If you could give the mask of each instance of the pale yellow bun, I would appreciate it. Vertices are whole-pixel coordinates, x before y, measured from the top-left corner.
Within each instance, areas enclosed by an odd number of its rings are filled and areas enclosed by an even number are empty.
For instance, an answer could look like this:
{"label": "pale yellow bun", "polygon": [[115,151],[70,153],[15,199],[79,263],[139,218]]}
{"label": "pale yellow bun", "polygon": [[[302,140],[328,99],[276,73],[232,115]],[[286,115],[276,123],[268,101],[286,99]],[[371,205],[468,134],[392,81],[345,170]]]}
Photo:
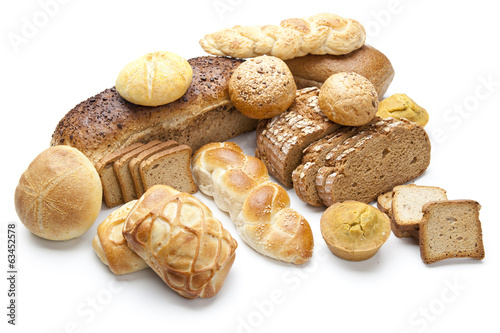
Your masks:
{"label": "pale yellow bun", "polygon": [[185,59],[174,53],[162,51],[149,53],[125,66],[119,74],[116,81],[115,85],[118,92],[123,98],[132,103],[145,106],[158,106],[172,102],[184,95],[191,83],[193,74],[191,66]]}
{"label": "pale yellow bun", "polygon": [[355,201],[345,201],[331,206],[322,214],[320,225],[321,232],[324,239],[332,253],[341,258],[352,261],[359,261],[368,259],[372,257],[386,241],[389,237],[391,232],[390,220],[388,216],[370,205]]}
{"label": "pale yellow bun", "polygon": [[285,62],[278,58],[271,56],[261,56],[246,61],[235,70],[229,82],[229,95],[234,106],[242,113],[248,117],[255,119],[264,119],[271,118],[280,114],[288,109],[294,100],[297,88],[293,76]]}
{"label": "pale yellow bun", "polygon": [[21,221],[31,232],[40,237],[51,240],[67,240],[78,237],[87,231],[93,224],[100,212],[102,201],[102,187],[98,174],[91,162],[77,149],[67,146],[54,146],[45,150],[34,159],[22,175],[15,192],[15,205],[16,211]]}
{"label": "pale yellow bun", "polygon": [[330,120],[341,125],[352,126],[360,126],[369,123],[376,115],[378,108],[378,95],[373,84],[369,80],[362,76],[353,72],[345,72],[334,74],[327,79],[321,87],[318,101],[320,108]]}
{"label": "pale yellow bun", "polygon": [[405,94],[398,93],[394,94],[380,102],[378,107],[377,116],[384,118],[392,117],[398,119],[404,118],[408,120],[412,121],[423,127],[427,124],[429,120],[429,116],[426,110],[413,101],[412,99]]}

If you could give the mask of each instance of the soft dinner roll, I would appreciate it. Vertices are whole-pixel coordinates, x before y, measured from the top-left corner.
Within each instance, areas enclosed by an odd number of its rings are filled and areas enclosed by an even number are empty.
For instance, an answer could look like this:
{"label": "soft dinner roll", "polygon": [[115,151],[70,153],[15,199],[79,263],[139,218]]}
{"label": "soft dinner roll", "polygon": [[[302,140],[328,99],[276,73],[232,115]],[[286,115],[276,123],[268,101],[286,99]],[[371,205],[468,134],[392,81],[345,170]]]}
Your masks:
{"label": "soft dinner roll", "polygon": [[398,119],[404,118],[408,120],[412,121],[423,127],[427,124],[429,120],[429,116],[426,110],[413,101],[410,97],[405,94],[398,93],[394,94],[380,102],[378,107],[377,116],[384,118],[392,117]]}
{"label": "soft dinner roll", "polygon": [[242,113],[248,117],[255,119],[264,119],[271,118],[283,112],[289,108],[295,97],[297,88],[292,74],[284,61],[272,56],[261,56],[246,61],[235,70],[229,82],[229,95],[234,106]]}
{"label": "soft dinner roll", "polygon": [[323,237],[332,253],[341,258],[352,261],[359,261],[368,259],[373,256],[386,241],[389,237],[391,232],[390,220],[388,216],[377,209],[367,204],[355,201],[346,201],[342,203],[337,203],[329,207],[323,214],[320,221],[320,226]]}
{"label": "soft dinner roll", "polygon": [[43,151],[31,162],[26,171],[22,174],[15,192],[15,205],[16,211],[22,223],[33,233],[40,237],[51,240],[68,240],[80,236],[90,228],[100,212],[102,200],[102,185],[96,170],[89,160],[77,149],[67,146],[54,146]]}
{"label": "soft dinner roll", "polygon": [[125,66],[119,74],[115,84],[117,91],[123,98],[132,103],[145,106],[156,106],[166,104],[174,101],[184,95],[192,81],[193,72],[189,63],[180,56],[170,52],[160,51],[147,54]]}
{"label": "soft dinner roll", "polygon": [[374,86],[369,80],[362,76],[353,72],[345,72],[331,75],[321,87],[318,101],[320,108],[330,120],[341,125],[352,126],[360,126],[369,123],[374,117],[378,109],[378,96]]}

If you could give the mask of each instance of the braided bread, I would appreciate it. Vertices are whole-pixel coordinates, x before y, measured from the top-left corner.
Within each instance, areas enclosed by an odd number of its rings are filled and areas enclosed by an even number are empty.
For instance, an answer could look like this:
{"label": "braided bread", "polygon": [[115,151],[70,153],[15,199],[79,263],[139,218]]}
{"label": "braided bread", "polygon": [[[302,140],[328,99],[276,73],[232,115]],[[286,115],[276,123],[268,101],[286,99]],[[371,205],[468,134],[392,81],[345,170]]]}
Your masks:
{"label": "braided bread", "polygon": [[366,34],[362,25],[355,20],[344,18],[334,14],[322,13],[304,19],[296,18],[288,19],[281,22],[280,26],[271,25],[259,26],[237,26],[220,30],[205,36],[200,42],[203,49],[210,54],[238,58],[249,58],[267,54],[286,60],[311,54],[320,55],[330,54],[337,55],[347,54],[361,47],[365,41]]}
{"label": "braided bread", "polygon": [[263,255],[286,262],[297,264],[305,263],[312,256],[313,238],[311,229],[307,221],[298,213],[290,208],[290,199],[286,191],[279,185],[271,181],[265,165],[262,161],[252,156],[245,155],[239,146],[230,142],[207,144],[198,150],[193,157],[193,176],[201,192],[214,198],[216,205],[222,210],[228,212],[235,225],[242,239],[252,248]]}
{"label": "braided bread", "polygon": [[234,261],[237,244],[228,232],[205,205],[195,197],[186,193],[181,193],[166,185],[156,185],[147,190],[134,206],[128,215],[123,230],[123,235],[129,247],[143,259],[162,278],[165,283],[182,296],[189,299],[200,297],[204,298],[211,297],[218,293]]}

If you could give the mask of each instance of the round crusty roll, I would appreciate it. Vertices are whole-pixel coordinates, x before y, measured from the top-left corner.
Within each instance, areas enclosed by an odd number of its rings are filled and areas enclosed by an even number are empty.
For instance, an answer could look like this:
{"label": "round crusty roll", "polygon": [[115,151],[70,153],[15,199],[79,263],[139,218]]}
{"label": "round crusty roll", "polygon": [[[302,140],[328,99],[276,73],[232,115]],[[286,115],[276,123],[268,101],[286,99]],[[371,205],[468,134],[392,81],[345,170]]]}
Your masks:
{"label": "round crusty roll", "polygon": [[176,100],[184,95],[191,83],[193,78],[193,71],[190,65],[185,59],[174,53],[163,51],[156,51],[158,52],[149,53],[130,63],[121,70],[117,78],[115,85],[118,92],[123,98],[132,103],[145,106],[156,106],[166,104]]}
{"label": "round crusty roll", "polygon": [[265,119],[274,117],[287,110],[295,99],[296,91],[297,90],[294,78],[288,67],[283,60],[272,56],[261,56],[246,61],[237,68],[232,75],[228,85],[230,98],[234,106],[242,113],[248,117],[255,119]]}
{"label": "round crusty roll", "polygon": [[318,103],[320,108],[330,120],[336,123],[347,126],[360,126],[369,123],[376,115],[378,108],[378,96],[374,86],[369,80],[362,76],[352,72],[346,73],[337,73],[328,78],[321,87],[318,99]]}
{"label": "round crusty roll", "polygon": [[387,240],[391,233],[390,220],[388,216],[370,205],[356,201],[346,201],[330,206],[323,214],[320,221],[320,227],[322,235],[332,253],[343,259],[353,261],[360,261],[368,259],[375,255],[380,248]]}
{"label": "round crusty roll", "polygon": [[59,241],[72,239],[78,237],[87,231],[95,221],[100,211],[102,202],[102,188],[100,179],[97,172],[91,162],[77,149],[67,146],[54,146],[45,150],[36,157],[21,176],[15,192],[15,205],[16,211],[22,223],[34,234],[45,239]]}

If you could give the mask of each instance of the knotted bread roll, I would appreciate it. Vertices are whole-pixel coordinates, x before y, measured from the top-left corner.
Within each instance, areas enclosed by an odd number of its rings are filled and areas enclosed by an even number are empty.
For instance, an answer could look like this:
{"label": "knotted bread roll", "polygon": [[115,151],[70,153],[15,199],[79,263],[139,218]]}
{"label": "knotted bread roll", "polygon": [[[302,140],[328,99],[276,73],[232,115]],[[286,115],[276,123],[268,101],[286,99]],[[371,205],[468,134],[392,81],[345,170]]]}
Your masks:
{"label": "knotted bread roll", "polygon": [[207,144],[198,150],[193,157],[193,176],[201,192],[214,198],[217,205],[220,209],[229,213],[242,239],[256,251],[266,256],[286,262],[297,264],[306,263],[311,256],[314,243],[311,229],[304,217],[290,208],[290,200],[286,191],[279,185],[271,181],[265,165],[262,161],[254,157],[245,155],[239,146],[231,142]]}
{"label": "knotted bread roll", "polygon": [[304,19],[296,18],[288,19],[281,22],[280,26],[271,25],[259,26],[236,26],[232,28],[223,29],[205,36],[200,42],[203,49],[207,52],[214,55],[227,56],[238,58],[248,58],[260,56],[265,54],[275,56],[283,60],[304,56],[308,54],[323,55],[327,54],[338,55],[346,54],[359,48],[364,44],[366,36],[363,26],[355,20],[344,18],[334,14],[322,13]]}
{"label": "knotted bread roll", "polygon": [[207,298],[216,295],[221,288],[226,277],[234,261],[237,243],[206,206],[194,196],[180,192],[166,185],[156,185],[147,190],[134,206],[128,215],[123,230],[123,235],[131,249],[136,253],[175,291],[185,298],[192,299],[198,297]]}

